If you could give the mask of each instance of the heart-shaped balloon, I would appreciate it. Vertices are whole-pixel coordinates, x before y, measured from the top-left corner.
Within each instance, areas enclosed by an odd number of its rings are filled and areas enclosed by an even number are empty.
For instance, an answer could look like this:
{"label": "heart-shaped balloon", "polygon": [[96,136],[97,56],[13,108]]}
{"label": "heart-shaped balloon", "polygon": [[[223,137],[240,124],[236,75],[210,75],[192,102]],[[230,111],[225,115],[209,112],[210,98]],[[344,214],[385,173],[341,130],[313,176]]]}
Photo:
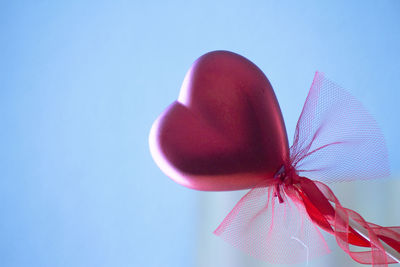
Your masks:
{"label": "heart-shaped balloon", "polygon": [[178,183],[193,189],[211,191],[220,191],[246,189],[253,187],[264,180],[271,179],[289,159],[289,151],[286,131],[279,105],[273,90],[267,78],[258,67],[247,59],[235,53],[224,51],[214,51],[204,55],[195,61],[185,76],[178,100],[172,103],[155,121],[150,132],[150,150],[155,161],[164,173]]}

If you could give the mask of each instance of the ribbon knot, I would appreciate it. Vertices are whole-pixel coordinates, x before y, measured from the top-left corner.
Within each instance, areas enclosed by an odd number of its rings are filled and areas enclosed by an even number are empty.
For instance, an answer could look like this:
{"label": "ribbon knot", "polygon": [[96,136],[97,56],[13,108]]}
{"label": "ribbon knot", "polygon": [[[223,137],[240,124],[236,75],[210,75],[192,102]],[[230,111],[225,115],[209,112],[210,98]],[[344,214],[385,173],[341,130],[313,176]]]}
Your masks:
{"label": "ribbon knot", "polygon": [[284,202],[284,196],[283,198],[284,192],[284,187],[287,186],[291,186],[293,182],[293,172],[290,170],[294,169],[291,167],[287,168],[287,166],[285,169],[285,165],[282,165],[280,169],[275,173],[274,178],[274,190],[273,195],[278,198],[280,204]]}
{"label": "ribbon knot", "polygon": [[297,175],[295,168],[292,165],[288,164],[286,165],[282,165],[280,169],[275,173],[274,178],[274,190],[273,195],[278,198],[280,204],[284,202],[284,191],[285,187],[290,187],[298,183],[301,178],[301,177]]}

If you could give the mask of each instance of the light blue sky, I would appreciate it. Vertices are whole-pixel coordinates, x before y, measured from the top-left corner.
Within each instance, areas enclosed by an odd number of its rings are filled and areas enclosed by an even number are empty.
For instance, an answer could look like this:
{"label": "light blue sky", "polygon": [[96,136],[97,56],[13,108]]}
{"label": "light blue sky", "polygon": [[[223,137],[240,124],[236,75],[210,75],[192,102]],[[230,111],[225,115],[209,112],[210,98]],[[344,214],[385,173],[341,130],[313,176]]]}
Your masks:
{"label": "light blue sky", "polygon": [[358,97],[376,117],[387,139],[392,167],[395,173],[400,173],[399,107],[400,87],[400,3],[396,1],[333,1],[329,5],[324,1],[262,1],[132,1],[10,1],[0,3],[0,127],[0,266],[192,266],[196,260],[197,226],[202,219],[197,211],[197,192],[179,186],[164,176],[151,159],[147,139],[152,122],[164,108],[178,96],[180,86],[186,71],[197,57],[210,50],[225,49],[244,55],[258,65],[270,79],[280,103],[291,139],[297,119],[316,70],[321,71]]}

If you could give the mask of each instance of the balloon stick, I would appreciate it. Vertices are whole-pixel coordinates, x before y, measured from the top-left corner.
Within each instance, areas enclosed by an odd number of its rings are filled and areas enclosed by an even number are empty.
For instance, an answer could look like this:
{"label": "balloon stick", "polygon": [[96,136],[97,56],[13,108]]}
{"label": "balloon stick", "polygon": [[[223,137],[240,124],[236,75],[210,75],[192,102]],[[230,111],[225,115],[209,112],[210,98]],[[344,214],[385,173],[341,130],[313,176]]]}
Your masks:
{"label": "balloon stick", "polygon": [[[359,234],[364,238],[370,241],[369,235],[367,230],[358,223],[352,219],[350,217],[349,219],[349,225]],[[400,253],[398,252],[386,243],[384,241],[380,240],[380,242],[384,249],[387,255],[393,259],[394,260],[400,263]]]}

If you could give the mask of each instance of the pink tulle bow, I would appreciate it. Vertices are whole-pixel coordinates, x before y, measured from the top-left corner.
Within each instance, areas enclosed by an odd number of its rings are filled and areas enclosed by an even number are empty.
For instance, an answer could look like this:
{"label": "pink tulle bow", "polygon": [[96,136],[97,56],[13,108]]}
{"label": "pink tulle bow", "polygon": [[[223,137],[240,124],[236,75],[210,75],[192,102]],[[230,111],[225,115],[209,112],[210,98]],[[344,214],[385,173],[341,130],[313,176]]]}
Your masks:
{"label": "pink tulle bow", "polygon": [[[214,233],[238,248],[253,256],[272,263],[298,263],[329,252],[329,249],[319,230],[320,228],[334,235],[339,246],[357,262],[377,266],[398,263],[387,255],[382,245],[382,241],[400,253],[400,227],[384,227],[367,222],[355,211],[343,207],[328,186],[321,182],[331,182],[384,177],[389,175],[388,156],[383,136],[375,120],[356,99],[340,87],[327,79],[321,73],[317,72],[296,127],[293,144],[290,149],[290,160],[276,174],[271,184],[271,177],[248,192],[226,217]],[[349,220],[353,220],[368,231],[369,240],[364,238],[350,226]],[[354,251],[353,247],[362,247],[364,251]]]}

